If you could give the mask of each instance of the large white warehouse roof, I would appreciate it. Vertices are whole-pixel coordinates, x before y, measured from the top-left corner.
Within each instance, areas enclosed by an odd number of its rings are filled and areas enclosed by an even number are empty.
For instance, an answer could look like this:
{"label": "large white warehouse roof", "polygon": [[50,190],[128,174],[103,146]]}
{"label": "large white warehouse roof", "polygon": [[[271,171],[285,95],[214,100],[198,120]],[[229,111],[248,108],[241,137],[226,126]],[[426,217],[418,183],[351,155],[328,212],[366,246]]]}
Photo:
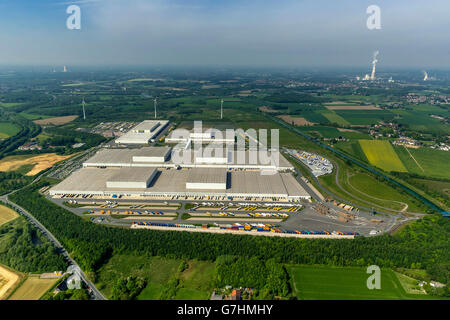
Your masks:
{"label": "large white warehouse roof", "polygon": [[203,189],[197,188],[191,189],[186,187],[186,183],[191,179],[197,181],[197,177],[206,181],[223,181],[223,171],[220,178],[215,174],[213,180],[202,176],[205,172],[190,173],[192,169],[175,170],[175,169],[156,171],[148,187],[140,187],[130,188],[127,186],[123,187],[107,187],[107,181],[111,180],[122,169],[112,168],[100,169],[102,168],[82,168],[75,172],[66,179],[50,189],[50,195],[61,194],[90,194],[97,195],[128,194],[153,196],[194,195],[211,195],[239,197],[282,197],[289,199],[310,198],[309,194],[300,185],[291,174],[278,172],[272,175],[263,175],[258,171],[236,171],[228,172],[227,183],[225,189],[215,189],[208,187]]}
{"label": "large white warehouse roof", "polygon": [[153,139],[168,125],[169,121],[167,120],[145,120],[117,139],[115,141],[116,143],[121,144],[146,144],[152,139]]}
{"label": "large white warehouse roof", "polygon": [[[201,153],[193,150],[188,150],[188,162],[183,162],[179,159],[182,155],[180,150],[174,151],[167,147],[146,147],[139,149],[103,149],[99,151],[92,157],[83,163],[84,167],[174,167],[178,166],[189,168],[221,168],[244,169],[263,169],[286,170],[292,170],[293,167],[289,161],[279,152],[254,151],[222,150],[222,152],[209,152],[204,149]],[[180,157],[176,157],[177,153]]]}

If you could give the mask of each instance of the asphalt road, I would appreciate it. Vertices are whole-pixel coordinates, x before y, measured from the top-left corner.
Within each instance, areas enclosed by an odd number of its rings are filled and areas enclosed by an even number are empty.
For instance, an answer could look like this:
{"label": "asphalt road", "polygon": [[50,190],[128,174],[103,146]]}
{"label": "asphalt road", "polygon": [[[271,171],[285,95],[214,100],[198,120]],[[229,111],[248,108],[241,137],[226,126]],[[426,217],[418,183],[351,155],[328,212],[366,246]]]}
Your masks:
{"label": "asphalt road", "polygon": [[24,216],[36,227],[59,249],[61,253],[69,262],[74,267],[74,271],[91,290],[91,294],[95,300],[107,300],[95,286],[86,276],[75,260],[71,258],[67,251],[52,233],[50,232],[37,220],[27,211],[23,208],[12,202],[8,200],[7,195],[5,195],[0,197],[0,201],[9,205],[16,210],[16,211]]}

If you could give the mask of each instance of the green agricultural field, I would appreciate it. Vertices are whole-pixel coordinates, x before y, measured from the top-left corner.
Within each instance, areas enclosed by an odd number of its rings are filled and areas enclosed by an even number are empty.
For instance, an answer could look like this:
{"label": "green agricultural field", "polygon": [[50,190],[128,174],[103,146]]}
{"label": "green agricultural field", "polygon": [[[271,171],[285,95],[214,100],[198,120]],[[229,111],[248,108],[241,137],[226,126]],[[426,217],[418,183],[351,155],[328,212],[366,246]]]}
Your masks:
{"label": "green agricultural field", "polygon": [[393,110],[392,112],[399,116],[398,123],[404,125],[404,127],[413,131],[417,131],[425,133],[446,134],[450,134],[450,127],[439,120],[430,117],[430,114],[440,114],[448,116],[448,112],[433,112],[433,109],[422,112],[420,108],[416,108],[412,110]]}
{"label": "green agricultural field", "polygon": [[15,135],[20,131],[20,128],[14,124],[10,122],[6,122],[2,121],[1,123],[0,121],[0,139],[5,139]]}
{"label": "green agricultural field", "polygon": [[324,138],[338,138],[339,136],[343,136],[342,132],[333,127],[321,126],[299,126],[298,129],[309,134],[313,134],[318,135]]}
{"label": "green agricultural field", "polygon": [[395,114],[389,111],[381,110],[336,110],[335,112],[340,116],[353,125],[370,125],[375,124],[381,121],[387,121],[392,120],[395,116]]}
{"label": "green agricultural field", "polygon": [[304,112],[296,113],[295,116],[301,116],[305,118],[307,120],[314,123],[326,123],[324,124],[330,123],[330,122],[327,117],[325,117],[320,111],[316,111],[314,112]]}
{"label": "green agricultural field", "polygon": [[319,112],[324,116],[332,123],[338,123],[336,124],[343,126],[347,126],[351,124],[346,120],[340,116],[335,112],[331,110],[323,110]]}
{"label": "green agricultural field", "polygon": [[358,141],[351,141],[347,142],[337,142],[334,146],[335,148],[345,152],[360,160],[364,162],[368,162],[368,161]]}
{"label": "green agricultural field", "polygon": [[6,107],[6,108],[19,106],[24,104],[22,103],[16,103],[13,102],[9,103],[0,103],[0,107]]}
{"label": "green agricultural field", "polygon": [[358,140],[364,153],[371,164],[388,172],[392,171],[403,172],[407,172],[407,170],[395,151],[389,141],[383,140]]}
{"label": "green agricultural field", "polygon": [[402,146],[395,146],[394,149],[409,172],[428,177],[443,178],[450,179],[450,152],[428,148],[422,148],[414,149],[410,148],[406,149]]}
{"label": "green agricultural field", "polygon": [[340,131],[334,127],[322,126],[319,125],[315,126],[300,126],[296,128],[299,130],[310,134],[313,133],[318,133],[321,137],[326,138],[333,138],[344,137],[348,139],[370,139],[370,135],[359,132]]}
{"label": "green agricultural field", "polygon": [[421,104],[417,105],[411,105],[407,108],[411,108],[415,111],[430,113],[431,113],[443,116],[450,116],[450,110],[448,107],[442,106],[432,105]]}
{"label": "green agricultural field", "polygon": [[367,279],[370,275],[366,273],[366,269],[357,267],[339,267],[317,266],[289,266],[288,270],[291,277],[294,292],[299,299],[312,300],[388,300],[411,299],[424,299],[433,297],[420,294],[408,294],[403,287],[393,271],[389,269],[381,269],[381,290],[369,290],[366,285]]}

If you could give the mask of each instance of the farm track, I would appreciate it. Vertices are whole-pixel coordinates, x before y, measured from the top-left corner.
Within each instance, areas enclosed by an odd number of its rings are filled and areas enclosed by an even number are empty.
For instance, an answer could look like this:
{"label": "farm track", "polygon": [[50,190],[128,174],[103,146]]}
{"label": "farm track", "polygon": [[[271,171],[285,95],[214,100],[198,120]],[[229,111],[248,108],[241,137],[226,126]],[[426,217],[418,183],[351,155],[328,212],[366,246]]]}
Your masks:
{"label": "farm track", "polygon": [[425,172],[423,168],[422,167],[418,162],[413,156],[410,152],[407,147],[404,146],[405,149],[413,160],[414,160],[417,165],[422,171],[423,172]]}

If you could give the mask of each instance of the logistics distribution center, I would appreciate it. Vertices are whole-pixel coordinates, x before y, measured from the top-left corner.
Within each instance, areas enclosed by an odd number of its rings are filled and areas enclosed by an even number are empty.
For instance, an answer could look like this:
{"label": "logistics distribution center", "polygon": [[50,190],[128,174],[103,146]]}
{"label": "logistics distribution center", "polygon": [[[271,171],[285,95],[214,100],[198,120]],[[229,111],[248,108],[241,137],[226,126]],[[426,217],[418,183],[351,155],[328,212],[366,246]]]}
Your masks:
{"label": "logistics distribution center", "polygon": [[[293,175],[294,167],[278,152],[220,149],[207,150],[203,149],[174,150],[169,147],[153,147],[147,146],[137,149],[102,149],[84,163],[82,168],[76,171],[63,181],[51,188],[49,192],[51,196],[74,195],[90,195],[104,197],[129,197],[147,199],[155,198],[172,199],[176,197],[213,197],[232,200],[298,201],[302,199],[309,199],[310,195],[306,192]],[[181,153],[184,153],[183,161],[180,161]]]}
{"label": "logistics distribution center", "polygon": [[275,197],[281,199],[290,200],[309,199],[309,195],[299,184],[291,172],[285,172],[292,168],[288,161],[280,155],[280,167],[274,169],[272,165],[252,164],[247,163],[239,164],[232,162],[223,164],[219,158],[219,163],[191,163],[186,165],[174,164],[171,159],[170,149],[165,147],[147,147],[140,149],[103,149],[84,163],[82,168],[75,172],[62,182],[50,189],[50,195],[77,194],[85,194],[103,196],[113,195],[154,197],[195,196],[217,196],[221,197],[270,199]]}
{"label": "logistics distribution center", "polygon": [[118,144],[147,144],[155,139],[164,128],[169,124],[169,120],[145,120],[133,128],[128,132],[114,141]]}

